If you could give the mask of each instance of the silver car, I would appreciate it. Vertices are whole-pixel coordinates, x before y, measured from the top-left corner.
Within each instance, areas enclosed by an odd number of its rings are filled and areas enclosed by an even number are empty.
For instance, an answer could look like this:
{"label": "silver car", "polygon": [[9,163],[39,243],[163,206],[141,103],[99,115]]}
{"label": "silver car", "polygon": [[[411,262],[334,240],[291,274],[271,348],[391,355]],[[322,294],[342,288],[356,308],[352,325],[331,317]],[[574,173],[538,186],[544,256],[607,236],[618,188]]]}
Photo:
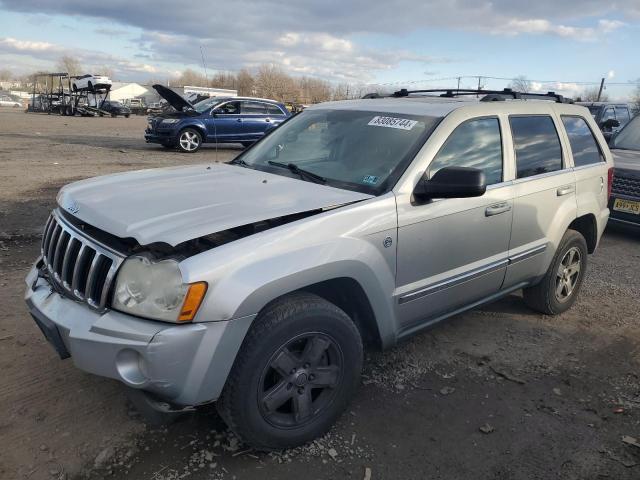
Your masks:
{"label": "silver car", "polygon": [[258,449],[278,449],[302,444],[325,432],[344,410],[359,384],[364,343],[385,348],[450,316],[523,289],[525,302],[536,311],[551,315],[563,313],[575,302],[587,268],[587,255],[595,251],[609,216],[607,201],[612,179],[612,156],[588,109],[566,103],[554,96],[523,100],[493,94],[478,100],[449,94],[442,98],[403,91],[399,96],[326,103],[306,108],[231,162],[121,173],[76,182],[62,188],[44,231],[41,255],[27,277],[26,303],[36,322],[63,359],[69,356],[79,369],[123,382],[137,406],[149,414],[180,412],[215,401],[222,417],[242,440]]}

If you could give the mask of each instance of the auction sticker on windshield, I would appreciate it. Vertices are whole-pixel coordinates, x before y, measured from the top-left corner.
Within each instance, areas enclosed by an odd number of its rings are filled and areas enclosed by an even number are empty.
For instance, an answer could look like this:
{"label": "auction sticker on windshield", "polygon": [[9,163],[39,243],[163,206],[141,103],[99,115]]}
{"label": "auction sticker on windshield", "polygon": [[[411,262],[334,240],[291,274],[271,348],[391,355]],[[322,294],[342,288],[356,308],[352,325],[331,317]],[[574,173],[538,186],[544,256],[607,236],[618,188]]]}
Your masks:
{"label": "auction sticker on windshield", "polygon": [[419,121],[413,120],[393,117],[381,116],[375,116],[367,125],[407,130],[411,130]]}

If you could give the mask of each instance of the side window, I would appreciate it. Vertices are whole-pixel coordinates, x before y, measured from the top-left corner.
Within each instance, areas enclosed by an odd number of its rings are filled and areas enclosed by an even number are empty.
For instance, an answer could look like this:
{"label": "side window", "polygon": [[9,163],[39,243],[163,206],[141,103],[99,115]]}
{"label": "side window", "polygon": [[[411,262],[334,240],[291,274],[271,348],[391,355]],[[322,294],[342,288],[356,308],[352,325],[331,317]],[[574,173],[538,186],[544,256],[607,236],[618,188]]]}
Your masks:
{"label": "side window", "polygon": [[281,109],[275,105],[270,104],[266,104],[267,111],[268,115],[276,116],[277,115],[284,115]]}
{"label": "side window", "polygon": [[600,122],[603,122],[609,119],[616,119],[616,118],[613,107],[607,107],[603,113],[602,117]]}
{"label": "side window", "polygon": [[230,115],[236,115],[240,113],[240,102],[234,101],[227,103],[216,109],[216,112],[225,115],[223,114]]}
{"label": "side window", "polygon": [[482,169],[485,173],[487,185],[501,183],[503,176],[503,165],[501,136],[498,118],[481,118],[464,122],[455,129],[430,164],[429,172],[431,176],[442,168],[451,166],[464,167],[472,167]]}
{"label": "side window", "polygon": [[516,156],[517,178],[523,178],[555,171],[562,170],[562,154],[560,141],[552,117],[544,115],[518,116],[510,118],[510,122]]}
{"label": "side window", "polygon": [[615,112],[616,118],[620,123],[620,127],[624,127],[623,126],[630,121],[630,117],[629,110],[627,107],[621,107],[617,106],[616,108],[615,106]]}
{"label": "side window", "polygon": [[568,136],[574,160],[575,167],[599,163],[603,161],[600,150],[591,130],[583,118],[571,116],[562,116],[562,121]]}
{"label": "side window", "polygon": [[242,102],[242,113],[245,114],[262,114],[262,115],[266,114],[266,109],[264,104],[260,102],[250,101]]}

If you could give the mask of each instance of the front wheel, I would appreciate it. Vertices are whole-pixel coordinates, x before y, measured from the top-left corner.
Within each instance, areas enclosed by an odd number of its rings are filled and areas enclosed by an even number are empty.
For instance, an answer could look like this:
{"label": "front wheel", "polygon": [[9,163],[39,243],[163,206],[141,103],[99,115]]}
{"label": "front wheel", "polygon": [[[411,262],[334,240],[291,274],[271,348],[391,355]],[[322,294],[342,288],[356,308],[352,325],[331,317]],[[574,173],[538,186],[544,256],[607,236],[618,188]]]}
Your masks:
{"label": "front wheel", "polygon": [[201,146],[202,142],[202,138],[201,133],[194,129],[188,128],[180,132],[178,141],[177,146],[180,151],[187,153],[193,153],[197,151]]}
{"label": "front wheel", "polygon": [[524,299],[529,307],[547,315],[555,315],[565,312],[572,306],[576,299],[585,276],[587,265],[587,257],[588,251],[585,239],[579,232],[569,229],[564,235],[552,262],[542,281],[538,284],[523,290]]}
{"label": "front wheel", "polygon": [[359,332],[352,320],[338,307],[315,295],[296,292],[267,307],[258,317],[244,340],[217,406],[219,412],[227,424],[242,441],[260,450],[271,450],[295,447],[310,441],[326,432],[346,408],[358,385],[363,361],[363,347]]}

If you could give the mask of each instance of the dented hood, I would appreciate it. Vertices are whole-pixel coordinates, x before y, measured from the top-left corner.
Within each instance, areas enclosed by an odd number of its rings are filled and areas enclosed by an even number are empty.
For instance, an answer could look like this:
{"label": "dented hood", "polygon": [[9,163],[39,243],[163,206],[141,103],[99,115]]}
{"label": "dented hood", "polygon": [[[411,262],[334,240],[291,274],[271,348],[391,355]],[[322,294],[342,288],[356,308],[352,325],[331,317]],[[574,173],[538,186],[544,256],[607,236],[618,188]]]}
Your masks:
{"label": "dented hood", "polygon": [[226,164],[213,164],[137,171],[110,175],[84,180],[65,186],[58,195],[58,205],[84,222],[121,238],[134,238],[142,245],[158,242],[163,242],[174,246],[182,242],[239,226],[292,214],[332,207],[370,198],[367,194],[339,189],[283,176]]}

